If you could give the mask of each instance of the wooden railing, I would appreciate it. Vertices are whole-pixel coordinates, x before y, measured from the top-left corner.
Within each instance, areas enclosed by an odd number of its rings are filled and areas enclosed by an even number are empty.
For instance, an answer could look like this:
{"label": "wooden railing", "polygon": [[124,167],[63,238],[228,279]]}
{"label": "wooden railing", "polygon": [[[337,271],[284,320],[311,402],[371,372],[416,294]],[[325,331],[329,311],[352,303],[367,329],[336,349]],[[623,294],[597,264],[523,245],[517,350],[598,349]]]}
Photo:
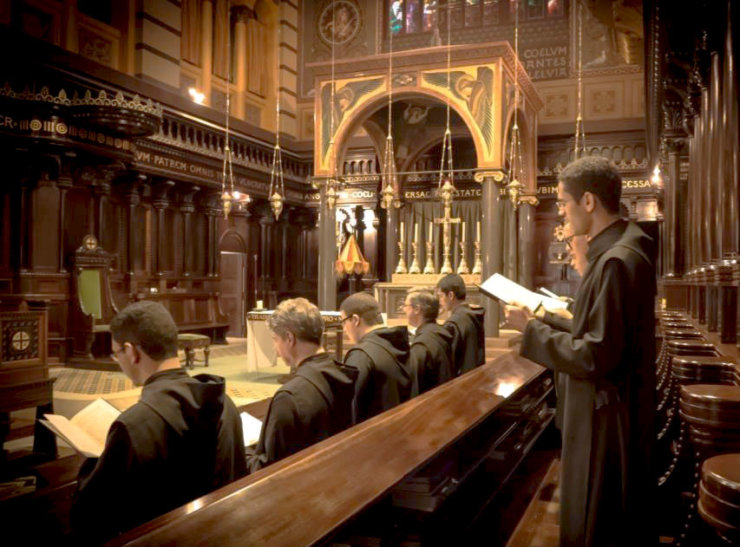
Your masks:
{"label": "wooden railing", "polygon": [[177,544],[182,545],[311,545],[331,538],[372,504],[388,496],[391,489],[440,457],[449,455],[448,448],[463,444],[465,449],[454,467],[452,485],[458,484],[496,453],[507,452],[504,460],[518,463],[552,416],[545,401],[553,387],[551,378],[546,369],[509,352],[460,377],[376,417],[145,524],[114,540],[113,545]]}

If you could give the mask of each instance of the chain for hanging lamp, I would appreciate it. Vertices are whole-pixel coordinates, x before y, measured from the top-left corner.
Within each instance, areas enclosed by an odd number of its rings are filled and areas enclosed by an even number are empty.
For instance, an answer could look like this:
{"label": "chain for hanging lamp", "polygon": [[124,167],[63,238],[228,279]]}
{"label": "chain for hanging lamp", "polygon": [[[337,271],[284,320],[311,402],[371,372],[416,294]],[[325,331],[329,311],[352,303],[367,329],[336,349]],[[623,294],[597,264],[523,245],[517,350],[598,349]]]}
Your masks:
{"label": "chain for hanging lamp", "polygon": [[[337,163],[336,161],[334,115],[336,86],[335,77],[335,41],[332,37],[331,44],[331,72],[330,119],[330,134],[331,136],[329,145],[330,149],[331,173],[329,178],[326,182],[326,189],[325,193],[327,205],[330,210],[334,208],[336,204],[338,196]],[[336,29],[336,10],[335,1],[332,0],[332,29]]]}
{"label": "chain for hanging lamp", "polygon": [[229,59],[227,63],[226,88],[225,117],[224,152],[224,156],[222,174],[222,187],[221,198],[224,215],[224,218],[228,218],[230,210],[231,212],[234,189],[232,158],[232,154],[230,144],[230,84],[231,62],[231,52],[232,50],[230,32],[231,20],[231,13],[230,6],[228,6],[227,13],[227,27],[226,40],[228,51]]}
{"label": "chain for hanging lamp", "polygon": [[451,8],[452,2],[448,1],[447,6],[447,54],[446,63],[447,85],[446,112],[446,126],[443,138],[438,187],[438,193],[440,198],[443,202],[455,193],[454,183],[453,156],[450,116],[450,105],[451,87],[450,82],[451,60]]}
{"label": "chain for hanging lamp", "polygon": [[509,198],[515,210],[518,208],[522,187],[520,180],[524,174],[521,147],[521,139],[518,122],[519,96],[520,92],[518,79],[519,57],[519,45],[518,41],[519,25],[518,15],[519,13],[519,1],[515,0],[515,17],[514,40],[515,57],[514,74],[514,106],[513,123],[510,135],[509,166],[509,173],[510,181],[507,186]]}
{"label": "chain for hanging lamp", "polygon": [[281,18],[279,14],[278,16],[276,50],[276,68],[277,74],[276,97],[276,143],[274,149],[271,170],[268,198],[273,213],[276,220],[278,220],[283,210],[285,199],[284,179],[283,174],[282,156],[280,144],[280,113],[281,109],[280,96],[280,57],[279,52],[281,36]]}
{"label": "chain for hanging lamp", "polygon": [[393,32],[391,28],[389,43],[389,58],[388,81],[389,92],[388,95],[388,131],[385,146],[383,164],[383,179],[384,185],[381,194],[380,206],[384,209],[389,209],[392,207],[399,208],[401,204],[400,199],[396,190],[398,186],[397,181],[397,173],[394,150],[394,145],[392,133],[392,97],[393,93],[392,74],[393,46]]}
{"label": "chain for hanging lamp", "polygon": [[226,40],[228,51],[228,56],[226,80],[225,119],[224,146],[224,156],[222,172],[222,176],[221,201],[224,214],[224,218],[227,218],[232,208],[234,201],[241,203],[247,203],[251,200],[249,194],[242,194],[234,189],[233,163],[233,155],[230,143],[230,95],[231,61],[232,50],[230,30],[231,24],[231,11],[230,6],[227,10]]}
{"label": "chain for hanging lamp", "polygon": [[583,7],[580,1],[577,5],[577,16],[578,34],[577,45],[578,49],[577,60],[577,111],[574,142],[574,160],[586,155],[585,129],[584,128],[582,115],[583,95],[582,91],[583,87],[582,76],[583,72],[582,59]]}

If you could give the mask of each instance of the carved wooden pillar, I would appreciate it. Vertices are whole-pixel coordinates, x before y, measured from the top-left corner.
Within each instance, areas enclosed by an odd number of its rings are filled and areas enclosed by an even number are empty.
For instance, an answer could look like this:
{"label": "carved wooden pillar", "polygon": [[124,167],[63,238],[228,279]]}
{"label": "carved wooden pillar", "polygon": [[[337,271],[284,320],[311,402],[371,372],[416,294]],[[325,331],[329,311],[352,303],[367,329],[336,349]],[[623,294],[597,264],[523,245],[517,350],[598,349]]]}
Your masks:
{"label": "carved wooden pillar", "polygon": [[668,150],[668,176],[665,182],[664,197],[663,247],[664,267],[665,276],[669,278],[680,277],[683,273],[683,248],[684,242],[682,236],[685,197],[682,191],[682,185],[680,179],[680,157],[685,145],[685,139],[678,137],[666,139]]}
{"label": "carved wooden pillar", "polygon": [[535,194],[525,194],[520,197],[519,214],[519,233],[517,238],[519,243],[518,270],[518,282],[528,288],[534,289],[534,283],[533,278],[535,258],[535,212],[539,201]]}
{"label": "carved wooden pillar", "polygon": [[710,84],[709,118],[708,153],[708,167],[707,171],[708,181],[708,223],[711,229],[711,235],[709,253],[709,258],[713,260],[721,258],[721,252],[723,236],[721,224],[722,220],[721,216],[722,204],[725,198],[725,185],[722,179],[721,158],[722,138],[721,107],[720,94],[721,90],[720,59],[719,54],[713,52],[711,61]]}
{"label": "carved wooden pillar", "polygon": [[72,155],[62,160],[62,171],[57,182],[57,186],[59,189],[59,219],[57,244],[59,251],[59,256],[58,273],[66,273],[64,250],[64,232],[65,222],[66,196],[67,190],[73,186],[72,170],[71,158],[75,157]]}
{"label": "carved wooden pillar", "polygon": [[192,215],[195,211],[194,196],[201,189],[197,186],[193,185],[188,189],[183,191],[180,195],[180,209],[183,219],[182,238],[182,274],[185,278],[191,276],[192,270],[192,257],[191,248],[194,242],[192,235]]}
{"label": "carved wooden pillar", "polygon": [[264,300],[267,297],[271,288],[267,283],[274,275],[273,263],[272,228],[275,224],[274,217],[269,207],[265,206],[259,209],[260,241],[260,292]]}
{"label": "carved wooden pillar", "polygon": [[167,244],[165,227],[166,217],[166,210],[169,205],[168,192],[175,185],[175,181],[167,180],[159,183],[154,186],[153,191],[152,205],[155,211],[155,234],[153,239],[154,245],[152,260],[153,260],[153,270],[158,277],[164,275],[164,249]]}
{"label": "carved wooden pillar", "polygon": [[509,198],[507,192],[503,205],[502,217],[506,219],[505,225],[506,231],[506,253],[503,267],[506,277],[513,280],[517,280],[518,252],[518,243],[517,239],[518,223],[518,212],[513,206]]}
{"label": "carved wooden pillar", "polygon": [[397,265],[398,259],[399,223],[400,209],[393,207],[385,210],[385,272],[386,274],[385,281],[392,282],[392,275]]}
{"label": "carved wooden pillar", "polygon": [[129,283],[129,292],[135,292],[134,280],[135,274],[135,263],[136,251],[135,247],[136,219],[136,209],[140,202],[139,185],[146,179],[146,175],[139,175],[131,180],[124,183],[123,188],[123,193],[124,201],[127,206],[127,216],[126,223],[127,227],[126,260],[125,269]]}
{"label": "carved wooden pillar", "polygon": [[[503,181],[503,173],[494,171],[480,171],[475,173],[475,180],[482,184],[481,211],[481,241],[482,279],[486,279],[495,273],[501,273],[502,269],[503,228],[500,210],[500,185]],[[485,316],[485,337],[497,337],[499,333],[499,304],[492,299],[484,298]]]}
{"label": "carved wooden pillar", "polygon": [[30,226],[29,222],[30,216],[29,206],[30,194],[36,183],[30,179],[21,180],[20,197],[20,209],[19,213],[20,225],[20,237],[18,242],[19,256],[19,268],[20,272],[25,272],[29,270],[30,242]]}
{"label": "carved wooden pillar", "polygon": [[218,244],[217,238],[218,236],[216,227],[217,217],[222,213],[220,196],[220,192],[212,192],[206,196],[205,201],[204,213],[207,219],[206,250],[206,277],[213,277],[217,275],[216,253]]}
{"label": "carved wooden pillar", "polygon": [[94,232],[99,242],[103,242],[105,215],[105,205],[110,196],[112,180],[120,168],[119,167],[109,166],[101,169],[92,186],[92,190],[94,198]]}
{"label": "carved wooden pillar", "polygon": [[[723,89],[721,93],[724,100],[723,108],[724,130],[722,139],[724,156],[722,160],[724,171],[722,181],[724,185],[725,198],[722,204],[722,233],[724,234],[722,250],[723,255],[730,253],[740,253],[740,151],[738,145],[740,134],[738,126],[738,114],[739,110],[737,72],[736,63],[740,61],[734,52],[738,49],[738,44],[733,42],[732,18],[738,21],[738,11],[740,7],[737,3],[727,2],[728,13],[724,47]],[[737,40],[738,29],[736,27],[735,32]],[[731,9],[735,9],[734,15]]]}

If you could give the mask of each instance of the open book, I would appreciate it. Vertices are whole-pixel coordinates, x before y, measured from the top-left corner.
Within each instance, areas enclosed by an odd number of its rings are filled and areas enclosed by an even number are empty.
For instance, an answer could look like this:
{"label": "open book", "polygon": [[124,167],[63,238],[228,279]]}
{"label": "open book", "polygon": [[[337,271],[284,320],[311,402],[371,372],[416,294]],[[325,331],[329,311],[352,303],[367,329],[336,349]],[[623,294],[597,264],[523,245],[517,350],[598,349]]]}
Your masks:
{"label": "open book", "polygon": [[500,274],[496,273],[479,286],[481,292],[491,297],[499,300],[507,304],[516,303],[525,306],[533,311],[541,305],[547,310],[550,311],[567,308],[567,302],[531,291]]}
{"label": "open book", "polygon": [[111,425],[120,416],[120,411],[103,399],[99,398],[92,403],[88,405],[70,419],[60,415],[52,414],[45,414],[45,420],[39,420],[80,454],[87,457],[99,457],[103,452],[107,435]]}
{"label": "open book", "polygon": [[247,413],[248,412],[241,412],[240,416],[243,430],[244,446],[247,447],[256,444],[259,440],[260,435],[263,422]]}

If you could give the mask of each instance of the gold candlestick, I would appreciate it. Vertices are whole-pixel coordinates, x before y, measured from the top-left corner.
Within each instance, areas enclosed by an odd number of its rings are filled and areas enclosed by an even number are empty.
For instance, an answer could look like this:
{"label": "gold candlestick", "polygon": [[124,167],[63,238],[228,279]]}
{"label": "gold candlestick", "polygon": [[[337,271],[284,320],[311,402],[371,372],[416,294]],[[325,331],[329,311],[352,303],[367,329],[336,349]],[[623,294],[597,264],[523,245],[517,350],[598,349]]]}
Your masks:
{"label": "gold candlestick", "polygon": [[399,274],[403,274],[407,273],[407,267],[404,258],[404,251],[403,247],[404,243],[402,240],[398,242],[399,252],[399,259],[397,267],[395,273]]}
{"label": "gold candlestick", "polygon": [[474,265],[472,272],[474,274],[482,274],[482,265],[480,249],[480,241],[474,241],[475,256],[475,260]]}
{"label": "gold candlestick", "polygon": [[465,254],[465,241],[461,241],[459,242],[461,254],[461,259],[459,265],[457,269],[457,274],[470,274],[469,268],[466,261]]}
{"label": "gold candlestick", "polygon": [[423,271],[424,274],[432,274],[436,273],[435,269],[433,251],[433,241],[426,241],[426,263],[425,267]]}
{"label": "gold candlestick", "polygon": [[409,269],[408,273],[413,274],[421,274],[421,269],[418,260],[418,244],[415,240],[411,245],[412,245],[413,258],[412,263]]}

